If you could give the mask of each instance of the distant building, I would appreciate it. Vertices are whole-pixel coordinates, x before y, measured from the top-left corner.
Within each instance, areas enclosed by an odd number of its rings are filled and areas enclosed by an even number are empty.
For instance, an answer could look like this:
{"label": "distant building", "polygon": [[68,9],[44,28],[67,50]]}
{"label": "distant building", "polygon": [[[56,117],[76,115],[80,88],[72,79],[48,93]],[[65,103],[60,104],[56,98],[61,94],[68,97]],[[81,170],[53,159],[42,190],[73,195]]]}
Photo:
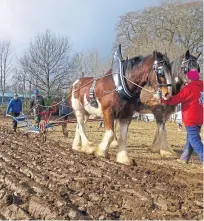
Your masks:
{"label": "distant building", "polygon": [[[3,105],[8,105],[9,101],[13,98],[14,93],[12,92],[6,92],[4,95]],[[26,96],[28,98],[30,97],[25,95],[19,94],[18,95],[18,96],[22,101],[25,100]],[[2,104],[2,92],[0,92],[0,107]]]}

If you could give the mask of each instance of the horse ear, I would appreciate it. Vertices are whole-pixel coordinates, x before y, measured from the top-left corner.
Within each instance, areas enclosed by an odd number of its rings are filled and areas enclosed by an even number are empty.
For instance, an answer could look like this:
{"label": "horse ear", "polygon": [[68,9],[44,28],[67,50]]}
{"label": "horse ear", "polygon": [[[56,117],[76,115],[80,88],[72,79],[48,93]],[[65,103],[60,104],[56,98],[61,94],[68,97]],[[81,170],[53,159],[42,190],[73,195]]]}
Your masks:
{"label": "horse ear", "polygon": [[190,53],[188,49],[185,54],[185,58],[187,61],[190,57]]}
{"label": "horse ear", "polygon": [[157,50],[154,50],[153,52],[153,56],[154,60],[157,60]]}

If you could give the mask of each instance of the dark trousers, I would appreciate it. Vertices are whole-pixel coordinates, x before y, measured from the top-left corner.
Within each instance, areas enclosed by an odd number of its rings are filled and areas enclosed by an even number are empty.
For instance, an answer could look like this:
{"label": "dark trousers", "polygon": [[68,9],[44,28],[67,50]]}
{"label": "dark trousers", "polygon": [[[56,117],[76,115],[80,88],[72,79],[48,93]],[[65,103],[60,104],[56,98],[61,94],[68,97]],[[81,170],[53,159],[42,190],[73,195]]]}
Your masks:
{"label": "dark trousers", "polygon": [[200,134],[201,126],[197,126],[199,125],[195,126],[186,126],[187,134],[187,139],[185,147],[183,152],[181,156],[181,159],[187,161],[189,160],[194,150],[198,156],[201,162],[203,162],[203,145],[202,143]]}
{"label": "dark trousers", "polygon": [[[17,120],[16,122],[13,118],[13,127],[14,131],[16,131],[17,125]],[[10,114],[14,117],[18,117],[20,114],[21,113],[17,113],[13,112]]]}

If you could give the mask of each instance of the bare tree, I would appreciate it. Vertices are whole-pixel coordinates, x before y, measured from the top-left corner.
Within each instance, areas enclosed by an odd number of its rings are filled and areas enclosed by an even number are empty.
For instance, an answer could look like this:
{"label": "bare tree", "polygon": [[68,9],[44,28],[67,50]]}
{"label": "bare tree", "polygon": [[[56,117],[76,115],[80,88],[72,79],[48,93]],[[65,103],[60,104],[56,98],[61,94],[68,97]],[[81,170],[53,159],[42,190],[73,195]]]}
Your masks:
{"label": "bare tree", "polygon": [[111,68],[112,62],[112,57],[108,57],[101,65],[102,73],[104,74],[108,72]]}
{"label": "bare tree", "polygon": [[0,83],[2,95],[2,106],[4,102],[4,97],[6,90],[8,77],[11,70],[11,46],[10,42],[3,42],[1,43],[0,44]]}
{"label": "bare tree", "polygon": [[76,53],[73,59],[73,75],[72,73],[73,78],[71,79],[76,79],[81,77],[90,76],[96,77],[103,74],[103,69],[102,67],[103,65],[101,61],[99,56],[98,51],[95,50],[84,53],[83,52],[79,53]]}
{"label": "bare tree", "polygon": [[69,77],[69,73],[72,69],[71,58],[71,49],[69,41],[67,38],[59,37],[53,34],[49,31],[46,32],[37,36],[34,41],[30,43],[30,47],[28,52],[19,60],[21,68],[21,76],[34,87],[42,90],[47,97],[54,95],[62,88],[63,88],[67,81]]}
{"label": "bare tree", "polygon": [[84,77],[89,75],[89,62],[87,58],[87,55],[86,54],[81,52],[82,53],[76,53],[73,58],[73,70],[72,77],[73,75],[72,81],[73,81],[79,78]]}
{"label": "bare tree", "polygon": [[93,51],[89,52],[87,57],[88,57],[87,61],[88,60],[90,64],[89,63],[90,67],[90,72],[91,76],[97,77],[98,76],[102,75],[103,71],[102,73],[102,69],[101,65],[102,66],[99,55],[98,51],[94,50],[96,51]]}
{"label": "bare tree", "polygon": [[203,45],[203,9],[202,2],[198,1],[183,4],[178,2],[164,3],[161,6],[157,7],[148,8],[143,11],[139,11],[128,13],[121,17],[116,27],[117,36],[116,43],[121,43],[126,54],[130,56],[150,53],[151,51],[156,49],[161,51],[168,52],[168,56],[173,59],[188,49],[196,52],[200,51]]}

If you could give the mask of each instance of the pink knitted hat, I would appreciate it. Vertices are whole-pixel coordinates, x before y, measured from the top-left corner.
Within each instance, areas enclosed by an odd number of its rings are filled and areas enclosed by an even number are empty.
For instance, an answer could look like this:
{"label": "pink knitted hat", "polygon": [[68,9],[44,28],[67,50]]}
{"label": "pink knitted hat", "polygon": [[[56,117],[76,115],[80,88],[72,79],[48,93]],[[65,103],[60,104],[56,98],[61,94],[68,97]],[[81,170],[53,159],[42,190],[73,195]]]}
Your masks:
{"label": "pink knitted hat", "polygon": [[194,80],[199,80],[200,76],[199,78],[199,74],[197,70],[192,70],[188,72],[187,71],[187,75],[186,73],[188,79],[192,80],[196,81]]}

